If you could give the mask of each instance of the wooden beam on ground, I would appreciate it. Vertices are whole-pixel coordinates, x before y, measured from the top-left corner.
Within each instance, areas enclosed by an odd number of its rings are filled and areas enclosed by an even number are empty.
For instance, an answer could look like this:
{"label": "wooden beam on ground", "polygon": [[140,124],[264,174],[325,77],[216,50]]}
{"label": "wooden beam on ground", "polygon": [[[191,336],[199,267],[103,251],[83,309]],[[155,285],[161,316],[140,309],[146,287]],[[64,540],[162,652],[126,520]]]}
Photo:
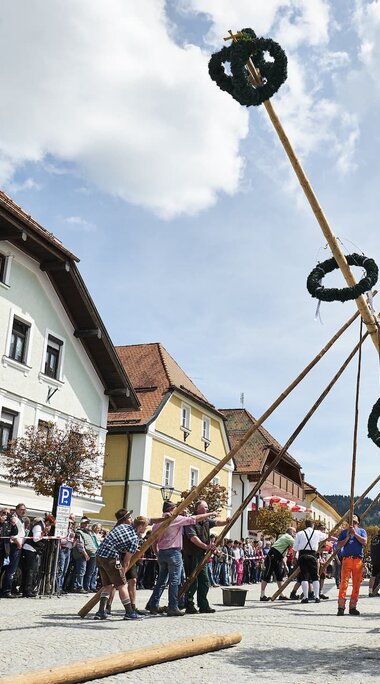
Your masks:
{"label": "wooden beam on ground", "polygon": [[0,678],[0,684],[76,684],[130,671],[144,667],[223,649],[235,645],[241,641],[241,634],[235,632],[224,635],[206,635],[191,637],[157,646],[152,645],[134,650],[88,660],[70,663],[69,665],[55,667],[22,674],[14,674]]}
{"label": "wooden beam on ground", "polygon": [[[367,331],[354,348],[325,389],[311,408],[293,433],[279,452],[273,461],[263,473],[254,487],[230,519],[217,538],[215,542],[216,546],[220,543],[236,521],[240,516],[266,480],[269,474],[271,473],[305,426],[335,384],[341,376],[357,352],[361,347],[365,339],[369,334]],[[207,551],[205,555],[181,588],[179,594],[181,595],[186,592],[199,574],[211,555],[212,551]]]}
{"label": "wooden beam on ground", "polygon": [[[263,104],[280,140],[307,199],[335,259],[349,287],[353,287],[357,282],[353,275],[345,257],[344,253],[327,220],[309,181],[295,153],[270,100],[266,100]],[[372,312],[364,295],[362,295],[355,300],[358,309],[366,326],[376,349],[380,353],[378,332],[379,326],[377,319]],[[254,83],[259,86],[262,83],[260,74],[250,58],[247,65],[248,71]]]}
{"label": "wooden beam on ground", "polygon": [[[291,581],[295,580],[300,572],[300,568],[296,568],[275,593],[271,597],[271,601],[274,601],[283,591],[290,583]],[[355,503],[355,506],[360,505],[369,492],[380,480],[380,475],[375,478],[375,479],[367,488]],[[336,531],[338,531],[343,522],[349,517],[350,513],[350,508],[340,519],[334,527],[329,533],[330,537],[334,535]],[[323,546],[324,542],[321,542],[319,546],[319,552]]]}

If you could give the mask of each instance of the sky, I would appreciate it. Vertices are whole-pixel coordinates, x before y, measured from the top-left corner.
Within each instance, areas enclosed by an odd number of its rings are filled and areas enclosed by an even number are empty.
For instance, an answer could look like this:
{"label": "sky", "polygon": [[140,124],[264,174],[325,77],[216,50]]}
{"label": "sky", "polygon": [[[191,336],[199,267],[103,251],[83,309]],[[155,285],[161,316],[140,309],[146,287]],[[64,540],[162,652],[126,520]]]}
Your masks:
{"label": "sky", "polygon": [[[258,418],[355,311],[355,302],[323,304],[316,320],[316,302],[306,291],[306,278],[316,264],[332,255],[263,106],[244,108],[210,80],[207,67],[211,54],[222,49],[227,31],[250,27],[259,35],[279,42],[288,57],[288,78],[271,101],[326,215],[346,254],[360,252],[380,262],[378,234],[380,61],[380,0],[133,0],[11,0],[0,0],[0,184],[3,190],[80,258],[80,270],[115,345],[161,342],[212,403],[219,408],[240,407],[243,392],[245,408]],[[355,359],[289,450],[303,468],[306,479],[324,493],[350,493],[357,363]],[[284,444],[360,338],[357,322],[264,425],[276,439]],[[379,358],[371,340],[363,345],[355,494],[359,495],[379,473],[379,450],[367,437],[367,418],[379,394]],[[336,272],[325,279],[325,286],[346,285]]]}

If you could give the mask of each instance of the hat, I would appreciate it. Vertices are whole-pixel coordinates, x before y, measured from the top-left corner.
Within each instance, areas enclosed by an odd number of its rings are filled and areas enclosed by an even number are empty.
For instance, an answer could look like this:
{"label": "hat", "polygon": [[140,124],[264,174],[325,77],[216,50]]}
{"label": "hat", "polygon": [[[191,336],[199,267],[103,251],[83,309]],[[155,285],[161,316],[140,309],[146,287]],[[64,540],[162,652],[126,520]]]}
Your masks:
{"label": "hat", "polygon": [[80,522],[83,523],[90,523],[91,521],[88,517],[84,516],[82,517]]}
{"label": "hat", "polygon": [[169,512],[175,508],[176,508],[176,504],[175,504],[171,501],[164,501],[162,509],[163,513]]}
{"label": "hat", "polygon": [[355,514],[354,516],[353,514],[353,519],[352,517],[353,522],[357,522],[359,525],[360,521],[360,517],[359,516]]}
{"label": "hat", "polygon": [[120,522],[132,516],[133,510],[129,510],[122,508],[123,509],[119,509],[115,514],[116,519],[119,523]]}

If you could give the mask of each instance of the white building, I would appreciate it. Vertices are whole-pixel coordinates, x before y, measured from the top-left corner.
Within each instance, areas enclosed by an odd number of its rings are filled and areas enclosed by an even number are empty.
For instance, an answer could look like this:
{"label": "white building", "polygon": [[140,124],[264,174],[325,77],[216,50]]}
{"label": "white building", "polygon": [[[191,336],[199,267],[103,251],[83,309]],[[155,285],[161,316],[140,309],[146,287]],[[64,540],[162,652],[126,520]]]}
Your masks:
{"label": "white building", "polygon": [[[139,403],[76,265],[78,259],[65,248],[60,241],[34,221],[9,198],[0,191],[0,451],[5,448],[9,439],[21,436],[26,427],[51,422],[61,426],[74,422],[91,429],[98,435],[98,448],[104,452],[108,410],[138,408]],[[22,501],[32,513],[51,509],[51,500],[35,494],[27,485],[10,489],[6,476],[6,471],[0,457],[0,505],[12,506]],[[95,498],[74,498],[73,512],[79,515],[84,511],[97,513],[103,505],[100,493]]]}

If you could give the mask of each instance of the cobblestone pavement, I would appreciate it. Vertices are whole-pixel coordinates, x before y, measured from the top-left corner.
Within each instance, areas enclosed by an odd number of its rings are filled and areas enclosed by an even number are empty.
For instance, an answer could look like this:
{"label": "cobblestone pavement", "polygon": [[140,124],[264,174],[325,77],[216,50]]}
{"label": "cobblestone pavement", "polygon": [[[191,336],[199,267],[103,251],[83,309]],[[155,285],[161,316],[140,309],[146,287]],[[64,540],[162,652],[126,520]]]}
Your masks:
{"label": "cobblestone pavement", "polygon": [[[222,588],[210,589],[210,600],[218,612],[173,618],[158,616],[131,623],[121,620],[123,614],[119,600],[115,600],[115,614],[105,622],[94,621],[91,614],[85,620],[77,617],[77,611],[87,600],[86,596],[69,595],[58,598],[0,600],[1,618],[0,674],[22,672],[63,664],[141,647],[166,643],[174,640],[203,634],[239,632],[243,635],[241,643],[229,649],[137,670],[132,672],[95,680],[96,684],[121,684],[125,682],[177,684],[182,680],[189,684],[213,684],[230,681],[251,682],[253,677],[261,681],[285,684],[316,684],[327,680],[331,682],[380,683],[379,619],[380,598],[368,598],[368,587],[363,584],[359,604],[361,617],[348,616],[336,617],[337,591],[331,581],[324,587],[331,600],[303,605],[298,602],[259,603],[259,587],[249,585],[245,607],[237,608],[222,606]],[[138,592],[138,605],[143,608],[150,592],[143,590]],[[272,592],[275,587],[272,583],[268,588]]]}

